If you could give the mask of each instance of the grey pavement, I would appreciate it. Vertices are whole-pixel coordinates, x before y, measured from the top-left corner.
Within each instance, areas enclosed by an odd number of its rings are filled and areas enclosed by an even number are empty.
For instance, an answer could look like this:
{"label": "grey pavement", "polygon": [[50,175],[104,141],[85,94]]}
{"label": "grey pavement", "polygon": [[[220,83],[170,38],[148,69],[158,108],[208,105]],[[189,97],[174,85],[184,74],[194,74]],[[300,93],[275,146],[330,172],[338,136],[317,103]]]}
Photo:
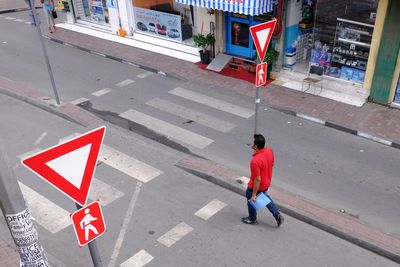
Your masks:
{"label": "grey pavement", "polygon": [[[246,214],[245,199],[230,190],[223,189],[178,168],[173,168],[172,164],[199,169],[199,160],[185,155],[142,137],[106,124],[108,128],[105,143],[114,148],[154,164],[165,172],[149,183],[141,184],[126,175],[117,174],[104,164],[99,165],[95,176],[126,194],[103,208],[108,231],[97,241],[105,266],[113,257],[114,245],[118,239],[123,219],[130,202],[135,198],[133,215],[127,225],[125,238],[116,256],[115,266],[129,266],[128,262],[132,256],[143,250],[152,258],[147,266],[256,266],[268,264],[278,266],[396,266],[395,263],[359,247],[293,218],[287,214],[285,224],[280,228],[276,228],[273,218],[266,214],[260,214],[258,226],[243,225],[240,221],[240,217]],[[34,147],[33,142],[43,149],[58,142],[59,138],[74,132],[86,131],[102,121],[92,122],[87,128],[68,121],[53,114],[16,99],[0,95],[1,110],[7,110],[11,114],[0,116],[7,126],[0,129],[3,140],[7,140],[6,147],[10,158],[16,158],[18,154]],[[40,239],[48,255],[53,266],[91,266],[87,248],[79,248],[70,226],[54,234],[50,233],[41,222],[39,216],[35,216]],[[16,159],[12,161],[20,182],[36,191],[69,212],[73,212],[73,204],[50,186],[22,168]],[[198,211],[208,203],[216,199],[226,204],[215,214],[204,217]],[[184,235],[179,230],[177,235],[161,238],[178,225],[185,227],[186,231]],[[228,172],[219,166],[213,175],[221,179]],[[13,263],[19,260],[14,252],[1,259]],[[6,237],[7,229],[2,221],[0,228],[2,238]],[[4,251],[12,251],[9,245],[3,245]],[[38,138],[44,130],[48,134],[43,138]],[[210,163],[202,166],[209,166],[208,171],[213,172]],[[64,112],[71,117],[74,112]],[[5,242],[12,246],[8,237]],[[47,216],[51,216],[51,212],[46,211]],[[138,192],[136,199],[133,192]]]}
{"label": "grey pavement", "polygon": [[[173,204],[167,208],[164,204],[161,210],[156,209],[161,205],[158,199],[154,204],[148,197],[140,201],[139,208],[135,222],[139,224],[130,231],[135,240],[140,239],[132,246],[123,246],[121,253],[122,259],[129,258],[130,254],[141,249],[143,243],[148,251],[153,247],[151,240],[143,235],[143,231],[136,232],[139,228],[149,233],[167,231],[165,223],[172,226],[180,220],[186,220],[178,210],[187,215],[189,211],[185,208],[190,208],[194,211],[201,206],[200,202],[215,198],[221,199],[230,204],[229,212],[222,215],[225,219],[213,225],[211,229],[205,228],[199,231],[209,234],[204,237],[197,232],[189,244],[185,241],[177,250],[181,251],[185,248],[193,248],[185,252],[183,262],[187,263],[196,258],[195,265],[201,265],[204,259],[199,256],[200,251],[212,252],[206,249],[203,243],[210,238],[217,247],[222,247],[229,235],[230,243],[236,242],[235,251],[225,250],[220,252],[238,255],[229,262],[228,266],[237,266],[239,259],[247,263],[260,263],[264,258],[257,259],[256,255],[260,253],[240,255],[237,251],[243,251],[240,240],[251,243],[255,237],[252,229],[260,236],[271,234],[270,225],[266,229],[250,228],[249,237],[252,241],[240,234],[243,230],[242,225],[231,221],[239,218],[245,211],[242,198],[202,182],[192,176],[179,172],[174,171],[168,175],[179,179],[155,184],[149,187],[147,195],[167,189],[167,196],[160,196],[164,203]],[[30,115],[22,122],[34,137],[27,138],[27,132],[20,132],[16,135],[20,128],[19,123],[14,125],[6,122],[6,125],[12,125],[14,129],[7,129],[3,136],[7,136],[11,139],[26,140],[26,144],[19,144],[17,148],[13,147],[12,142],[8,143],[11,157],[15,157],[44,130],[52,134],[49,138],[50,144],[41,144],[41,148],[55,143],[60,136],[68,135],[68,132],[82,131],[81,126],[74,126],[74,123],[67,123],[53,117],[52,113],[68,118],[88,127],[93,127],[102,122],[78,107],[67,103],[58,108],[52,106],[41,98],[42,94],[11,81],[3,80],[1,88],[4,94],[7,90],[15,98],[28,101],[49,112],[38,111],[33,107],[6,98],[3,107],[8,110],[19,108],[19,112],[11,112],[16,116],[22,112]],[[400,250],[400,241],[378,230],[362,224],[348,217],[339,215],[335,212],[315,205],[296,195],[291,195],[275,186],[271,193],[285,213],[355,243],[375,252],[395,260]],[[292,253],[283,260],[273,254],[268,254],[276,265],[292,265],[296,262],[301,262],[307,265],[313,265],[303,258],[305,245],[310,242],[316,247],[321,247],[327,244],[315,246],[314,242],[326,242],[330,244],[326,252],[306,250],[313,256],[314,263],[332,262],[332,266],[340,266],[353,259],[350,266],[362,266],[371,261],[380,266],[390,266],[389,262],[380,262],[380,258],[376,256],[369,257],[364,255],[365,251],[357,249],[345,242],[312,228],[293,220],[288,217],[287,224],[292,230],[287,235],[291,237],[287,239],[279,235],[275,237],[271,236],[271,240],[283,240],[270,245],[271,251],[286,251]],[[163,160],[167,159],[176,160],[176,165],[185,168],[188,172],[204,178],[205,173],[207,179],[217,184],[224,186],[234,192],[243,193],[243,188],[237,181],[239,174],[234,171],[218,166],[211,162],[185,157],[180,160],[174,156],[176,152],[170,151],[168,157],[161,156]],[[60,240],[67,240],[70,247],[74,242],[70,231],[62,233],[59,241],[53,240],[43,228],[39,233],[45,237],[51,252],[59,257],[58,261],[67,263],[65,256],[58,248]],[[177,261],[158,248],[151,255],[156,255],[155,266],[159,266],[163,262],[167,262],[167,266],[176,266]],[[137,136],[133,139],[136,145],[140,139],[146,149],[140,148],[136,151],[149,151],[147,138]],[[110,236],[106,238],[107,243],[111,243],[117,235],[118,227],[107,232]],[[157,210],[149,221],[142,219],[153,209]],[[217,262],[223,265],[225,261],[215,256],[209,264]],[[193,206],[183,207],[178,204],[187,203],[191,201],[199,202]],[[198,229],[206,227],[190,220],[190,225]],[[260,221],[265,221],[268,225],[273,224],[270,218],[261,217]],[[46,194],[60,201],[60,197],[50,191]],[[198,191],[197,195],[189,193],[194,184]],[[34,182],[23,178],[23,182],[35,187]],[[121,134],[111,130],[111,135],[114,139]],[[84,250],[80,250],[79,255],[87,261]],[[108,248],[102,248],[104,255],[109,255]],[[185,177],[185,186],[179,185],[183,181],[178,177]],[[205,185],[206,197],[200,194],[203,190]],[[221,229],[223,233],[214,232],[214,228]],[[258,242],[265,242],[266,237],[262,237]],[[308,240],[301,240],[299,233]],[[112,177],[111,173],[106,172],[105,176]],[[117,209],[117,214],[124,214],[121,210]],[[83,266],[76,262],[71,266]],[[40,118],[38,126],[36,121],[35,117]],[[13,121],[13,117],[6,117],[9,121]],[[295,243],[293,237],[300,238]],[[333,227],[333,231],[329,231],[329,227]],[[180,196],[181,200],[173,196]],[[206,246],[214,251],[213,247]],[[291,248],[288,244],[295,245]],[[133,143],[128,147],[134,147]],[[152,228],[147,227],[153,224]],[[254,257],[247,258],[250,255]]]}
{"label": "grey pavement", "polygon": [[[58,108],[54,108],[41,100],[42,95],[17,84],[17,83],[10,81],[3,81],[2,86],[4,90],[4,86],[9,89],[7,94],[12,96],[23,100],[40,107],[46,110],[68,119],[73,122],[77,122],[82,125],[90,125],[95,123],[96,119],[92,116],[73,106],[68,104]],[[253,87],[248,85],[244,82],[231,79],[225,77],[213,76],[216,74],[201,71],[196,68],[191,75],[190,73],[186,77],[182,77],[178,70],[170,72],[169,67],[167,72],[166,69],[161,69],[170,74],[174,76],[181,77],[187,80],[187,77],[194,77],[194,81],[212,85],[212,81],[208,81],[207,78],[211,78],[216,79],[216,83],[220,82],[219,88],[224,88],[229,91],[238,92],[245,95],[252,96],[253,92]],[[371,121],[375,121],[377,124],[374,127],[378,129],[383,125],[376,122],[376,118],[376,117],[383,116],[388,116],[386,115],[392,113],[396,116],[398,116],[397,110],[390,109],[380,106],[372,104],[366,104],[368,105],[372,105],[373,109],[370,110],[372,116],[368,115],[361,116],[359,113],[356,121],[359,121],[361,117],[367,120],[366,124],[373,128]],[[391,237],[384,234],[378,231],[374,231],[371,229],[366,229],[369,231],[364,231],[365,236],[367,240],[373,240],[378,241],[378,245],[386,242],[389,251],[396,250],[396,240],[391,239]],[[326,99],[321,99],[317,97],[300,94],[284,88],[280,87],[276,87],[272,86],[271,95],[274,95],[278,98],[278,93],[282,94],[283,92],[288,94],[286,101],[292,103],[289,101],[289,97],[294,97],[295,99],[297,94],[302,101],[312,99],[316,101],[312,107],[315,109],[315,103],[320,103],[317,105],[323,105],[326,103],[321,101],[327,101]],[[366,230],[358,224],[352,224],[352,221],[342,221],[342,219],[334,218],[327,216],[334,221],[340,221],[339,226],[344,226],[344,231],[355,231],[357,234],[362,236],[362,233],[357,233],[357,229]],[[289,109],[286,105],[274,106],[273,104],[283,100],[279,98],[274,100],[275,102],[271,104],[268,97],[272,97],[270,95],[266,95],[267,100],[268,104],[272,107],[273,106],[278,109],[283,109],[290,110],[293,112],[299,112],[298,109],[293,108],[289,106]],[[290,198],[280,198],[280,203],[284,206],[286,205],[292,207],[290,208],[296,207],[297,201],[291,202],[288,199]],[[156,71],[162,67],[163,67],[161,63],[160,66],[151,66],[146,64],[145,60],[137,61],[137,57],[130,60],[135,62],[139,65],[144,65],[149,66]],[[163,56],[158,55],[151,53],[147,56],[149,56],[158,63],[160,60],[159,56],[164,60]],[[324,218],[323,218],[326,214],[324,209],[322,209],[324,216],[320,215],[318,221],[324,222]],[[353,125],[340,124],[339,122],[335,121],[338,125],[345,126],[349,128]],[[310,203],[303,204],[303,209],[310,207]],[[385,138],[385,136],[380,135],[376,132],[369,132],[375,135]],[[148,53],[144,51],[139,51],[136,55]],[[213,173],[213,177],[221,178],[223,176],[214,174]],[[201,72],[200,76],[196,78],[195,72]],[[303,103],[298,105],[302,108],[307,108],[309,107],[303,107],[304,103]],[[357,128],[359,130],[367,132],[365,127],[361,129]],[[386,122],[390,125],[390,123],[395,123],[395,120],[390,122]],[[183,65],[186,63],[184,62],[177,62]],[[349,107],[345,105],[349,109],[353,110],[353,107]],[[310,214],[310,211],[306,209],[306,213]],[[378,113],[376,114],[372,114],[374,110]],[[335,101],[332,105],[338,105]],[[292,196],[292,200],[298,198]],[[61,29],[57,34],[62,33]],[[365,106],[362,109],[356,108],[356,110],[362,110]],[[164,66],[168,62],[163,62]],[[339,107],[338,112],[342,110]],[[7,82],[7,86],[3,85]],[[313,218],[315,214],[312,216],[308,216]],[[365,232],[369,232],[369,234],[365,234]],[[199,77],[203,75],[206,77]],[[327,102],[334,102],[329,100]],[[309,223],[313,224],[311,220]],[[235,85],[240,84],[237,86],[232,86]],[[391,111],[388,114],[387,111]],[[233,176],[237,177],[237,174]],[[278,193],[274,193],[274,196]],[[325,120],[327,119],[320,117]],[[351,225],[350,230],[349,225]],[[169,60],[175,61],[171,59]],[[236,181],[233,182],[237,183]]]}

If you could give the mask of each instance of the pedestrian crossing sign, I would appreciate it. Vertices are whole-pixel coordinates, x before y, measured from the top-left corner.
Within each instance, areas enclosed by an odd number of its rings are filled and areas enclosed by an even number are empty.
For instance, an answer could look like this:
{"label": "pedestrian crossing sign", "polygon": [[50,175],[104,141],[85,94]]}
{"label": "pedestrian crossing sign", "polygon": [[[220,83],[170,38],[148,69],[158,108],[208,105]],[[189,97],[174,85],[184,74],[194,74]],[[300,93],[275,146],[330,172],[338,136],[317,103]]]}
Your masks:
{"label": "pedestrian crossing sign", "polygon": [[90,204],[82,208],[75,212],[71,216],[72,223],[80,246],[83,246],[91,242],[103,234],[106,230],[103,214],[101,208],[100,201],[95,201]]}
{"label": "pedestrian crossing sign", "polygon": [[82,206],[86,204],[92,180],[95,170],[106,127],[101,127],[70,140],[47,149],[22,160],[22,164],[56,188],[64,194]]}

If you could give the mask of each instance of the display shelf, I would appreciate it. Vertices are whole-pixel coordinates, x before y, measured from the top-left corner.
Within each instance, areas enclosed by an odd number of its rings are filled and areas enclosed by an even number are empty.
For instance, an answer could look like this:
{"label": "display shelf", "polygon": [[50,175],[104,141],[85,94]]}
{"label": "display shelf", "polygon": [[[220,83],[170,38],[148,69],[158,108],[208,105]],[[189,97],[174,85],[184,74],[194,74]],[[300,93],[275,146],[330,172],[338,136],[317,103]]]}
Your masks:
{"label": "display shelf", "polygon": [[350,55],[345,54],[347,55],[342,54],[334,53],[332,54],[335,55],[340,56],[346,58],[351,57],[363,60],[368,61],[368,58],[362,57],[363,56],[353,55],[348,54]]}
{"label": "display shelf", "polygon": [[346,63],[342,63],[336,60],[332,60],[332,62],[336,62],[335,63],[340,65],[343,66],[350,67],[348,68],[353,68],[365,71],[366,69],[367,68],[363,68],[358,66],[347,65]]}
{"label": "display shelf", "polygon": [[338,41],[346,43],[354,44],[360,46],[370,48],[370,44],[368,43],[360,42],[352,40],[344,39],[346,38],[340,38],[339,36]]}
{"label": "display shelf", "polygon": [[337,21],[344,22],[350,24],[358,25],[367,27],[374,28],[374,25],[366,23],[355,21],[347,19],[341,18],[337,18]]}

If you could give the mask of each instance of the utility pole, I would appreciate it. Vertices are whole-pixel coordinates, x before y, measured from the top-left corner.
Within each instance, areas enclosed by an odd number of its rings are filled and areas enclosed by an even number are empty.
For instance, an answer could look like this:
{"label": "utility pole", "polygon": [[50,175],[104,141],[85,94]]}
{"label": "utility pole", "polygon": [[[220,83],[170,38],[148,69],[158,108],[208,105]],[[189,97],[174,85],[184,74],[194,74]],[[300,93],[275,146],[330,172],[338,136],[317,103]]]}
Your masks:
{"label": "utility pole", "polygon": [[4,148],[0,145],[0,206],[7,223],[20,257],[20,267],[33,267],[40,266],[47,267],[49,266],[48,261],[43,248],[38,239],[38,234],[33,223],[31,215],[24,199],[14,172],[9,163]]}
{"label": "utility pole", "polygon": [[60,102],[53,74],[49,59],[45,45],[43,39],[41,31],[39,18],[37,15],[35,7],[35,0],[25,0],[31,10],[31,14],[33,23],[36,27],[38,34],[39,39],[44,56],[49,75],[52,86],[54,93],[57,105],[60,105]]}

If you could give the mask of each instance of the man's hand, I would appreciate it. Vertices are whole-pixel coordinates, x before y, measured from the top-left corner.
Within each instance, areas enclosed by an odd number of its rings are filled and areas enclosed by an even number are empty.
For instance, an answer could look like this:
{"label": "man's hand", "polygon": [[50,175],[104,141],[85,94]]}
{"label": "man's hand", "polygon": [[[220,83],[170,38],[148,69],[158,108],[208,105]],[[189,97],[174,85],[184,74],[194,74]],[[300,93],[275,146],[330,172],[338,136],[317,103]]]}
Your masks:
{"label": "man's hand", "polygon": [[256,200],[257,195],[256,197],[256,195],[252,195],[251,200],[255,202]]}

